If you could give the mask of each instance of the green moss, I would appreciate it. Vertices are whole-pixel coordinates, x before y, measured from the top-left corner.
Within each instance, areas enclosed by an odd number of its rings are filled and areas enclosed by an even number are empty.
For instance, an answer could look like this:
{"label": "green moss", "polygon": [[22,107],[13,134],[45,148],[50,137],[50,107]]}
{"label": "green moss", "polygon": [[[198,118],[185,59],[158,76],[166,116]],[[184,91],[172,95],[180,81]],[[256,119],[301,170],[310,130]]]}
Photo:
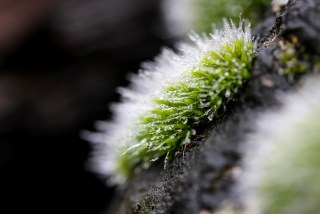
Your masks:
{"label": "green moss", "polygon": [[248,0],[244,1],[232,0],[191,0],[192,7],[194,11],[194,17],[191,24],[195,31],[200,32],[212,32],[212,23],[216,23],[218,27],[222,24],[220,20],[224,17],[226,17],[234,20],[239,19],[240,13],[245,18],[251,20],[251,23],[253,26],[258,23],[267,7],[270,6],[271,0]]}
{"label": "green moss", "polygon": [[298,75],[302,74],[306,72],[308,68],[306,64],[299,60],[295,54],[291,53],[286,53],[288,54],[283,54],[281,58],[281,63],[283,64],[284,70],[284,74],[287,75],[291,76]]}
{"label": "green moss", "polygon": [[269,172],[263,181],[261,191],[263,207],[266,212],[264,213],[281,213],[285,214],[300,213],[320,213],[320,205],[318,201],[320,197],[320,154],[320,134],[319,130],[320,126],[320,112],[319,108],[312,114],[312,118],[306,118],[298,124],[293,127],[287,132],[283,134],[283,138],[279,140],[276,151],[272,154],[272,158],[267,163],[265,169]]}
{"label": "green moss", "polygon": [[251,67],[253,55],[253,44],[245,41],[241,39],[227,45],[219,52],[210,52],[202,61],[200,66],[187,73],[180,81],[178,79],[176,84],[166,88],[163,92],[163,97],[154,99],[154,109],[139,119],[139,132],[136,138],[137,144],[128,149],[120,158],[118,171],[127,177],[131,175],[133,167],[141,162],[147,165],[163,156],[166,156],[166,160],[170,159],[178,149],[189,143],[195,133],[195,128],[199,125],[207,122],[216,118],[216,112],[220,109],[226,107],[226,105],[243,86],[246,81],[251,77]]}

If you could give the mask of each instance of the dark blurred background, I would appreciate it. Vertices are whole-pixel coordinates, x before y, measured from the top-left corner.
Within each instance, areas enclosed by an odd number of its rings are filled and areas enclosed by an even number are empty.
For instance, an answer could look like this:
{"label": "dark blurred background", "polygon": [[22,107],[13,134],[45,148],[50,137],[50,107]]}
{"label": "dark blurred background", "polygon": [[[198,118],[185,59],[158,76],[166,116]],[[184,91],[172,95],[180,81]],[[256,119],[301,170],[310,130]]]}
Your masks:
{"label": "dark blurred background", "polygon": [[171,45],[172,40],[165,31],[162,20],[159,0],[0,0],[0,195],[0,213],[74,213],[85,214],[105,213],[112,196],[113,188],[107,188],[103,180],[98,179],[94,174],[85,169],[85,165],[91,150],[90,144],[80,138],[80,131],[85,130],[94,130],[94,122],[109,118],[108,104],[118,99],[115,88],[126,84],[126,72],[137,72],[140,62],[153,59],[163,45]]}

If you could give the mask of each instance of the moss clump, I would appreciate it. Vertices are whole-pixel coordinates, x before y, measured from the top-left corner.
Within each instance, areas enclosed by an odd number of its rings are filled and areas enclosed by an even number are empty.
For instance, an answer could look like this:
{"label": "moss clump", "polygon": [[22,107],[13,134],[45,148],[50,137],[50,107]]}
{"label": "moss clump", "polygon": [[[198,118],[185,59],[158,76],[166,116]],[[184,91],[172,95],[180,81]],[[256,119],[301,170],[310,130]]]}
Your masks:
{"label": "moss clump", "polygon": [[255,26],[263,17],[267,8],[271,6],[271,0],[248,0],[244,1],[232,0],[164,0],[163,3],[164,17],[167,22],[167,27],[170,33],[176,36],[184,36],[187,32],[194,31],[201,34],[206,33],[211,33],[213,28],[221,28],[224,24],[221,20],[225,18],[233,20],[239,19],[240,16],[250,20],[252,25]]}
{"label": "moss clump", "polygon": [[218,27],[221,23],[221,18],[226,17],[233,19],[237,19],[241,13],[245,18],[252,20],[252,25],[258,23],[267,7],[270,6],[271,0],[248,0],[244,1],[232,0],[189,0],[192,8],[194,16],[191,24],[194,30],[198,32],[211,32],[212,27],[212,23],[217,23]]}
{"label": "moss clump", "polygon": [[320,213],[320,205],[318,201],[320,197],[320,154],[319,156],[320,148],[320,119],[320,106],[317,106],[309,117],[304,118],[292,127],[286,132],[284,132],[282,138],[278,140],[276,147],[270,159],[266,163],[264,168],[267,172],[261,184],[261,200],[265,213],[281,213],[285,214],[304,213]]}
{"label": "moss clump", "polygon": [[289,80],[291,80],[295,78],[300,76],[308,71],[312,70],[311,66],[310,68],[310,63],[306,63],[314,60],[312,56],[306,53],[302,54],[303,51],[304,53],[304,47],[300,44],[299,39],[295,36],[290,36],[290,37],[286,39],[282,38],[279,42],[280,47],[282,52],[277,57],[277,58],[279,62],[279,71],[278,69],[279,74],[283,74],[287,76],[288,76]]}
{"label": "moss clump", "polygon": [[138,132],[135,139],[137,143],[128,148],[120,158],[118,168],[119,172],[129,178],[135,165],[142,162],[148,165],[150,161],[154,161],[163,156],[167,159],[171,158],[178,149],[189,143],[192,137],[195,133],[195,129],[197,125],[205,123],[214,119],[218,110],[227,106],[226,105],[243,86],[250,76],[254,45],[250,42],[243,39],[239,39],[226,44],[218,51],[211,51],[203,58],[199,67],[195,67],[191,72],[187,72],[181,79],[176,81],[176,83],[165,88],[161,97],[153,99],[154,104],[154,108],[140,118],[138,125]]}
{"label": "moss clump", "polygon": [[283,54],[281,58],[281,63],[283,64],[284,70],[284,74],[290,76],[299,75],[303,74],[307,71],[308,67],[306,64],[299,60],[295,54],[291,53],[286,53],[288,54]]}

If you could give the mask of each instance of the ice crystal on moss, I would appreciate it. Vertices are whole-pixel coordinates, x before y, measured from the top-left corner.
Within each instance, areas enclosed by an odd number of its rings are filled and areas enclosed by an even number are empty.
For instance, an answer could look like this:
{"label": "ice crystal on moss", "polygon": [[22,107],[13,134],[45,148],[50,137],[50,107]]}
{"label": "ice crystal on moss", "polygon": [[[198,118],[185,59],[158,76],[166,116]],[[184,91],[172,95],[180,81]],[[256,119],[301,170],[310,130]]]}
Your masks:
{"label": "ice crystal on moss", "polygon": [[152,162],[164,156],[171,158],[177,150],[190,142],[195,133],[195,126],[213,119],[216,111],[225,106],[228,101],[232,99],[250,76],[253,53],[253,46],[249,24],[242,21],[238,27],[225,21],[224,30],[214,32],[209,36],[201,37],[195,34],[191,35],[192,44],[183,43],[178,46],[179,54],[175,53],[171,50],[165,49],[161,55],[155,59],[155,62],[144,63],[138,74],[131,76],[131,85],[127,88],[118,89],[122,96],[122,102],[112,106],[113,114],[113,119],[99,126],[102,132],[90,136],[92,141],[97,142],[93,156],[97,171],[110,176],[114,182],[122,182],[129,178],[137,165],[146,167]]}

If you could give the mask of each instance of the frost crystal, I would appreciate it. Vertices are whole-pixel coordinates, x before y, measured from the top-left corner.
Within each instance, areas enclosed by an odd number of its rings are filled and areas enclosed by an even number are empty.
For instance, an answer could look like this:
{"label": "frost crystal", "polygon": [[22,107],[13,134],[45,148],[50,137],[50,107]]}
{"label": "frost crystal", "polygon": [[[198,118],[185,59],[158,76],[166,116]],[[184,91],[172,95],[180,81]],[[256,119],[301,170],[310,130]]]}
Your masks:
{"label": "frost crystal", "polygon": [[113,182],[120,183],[130,177],[137,165],[147,167],[152,162],[163,156],[167,156],[166,160],[171,158],[178,149],[189,143],[195,131],[197,125],[214,119],[215,112],[227,103],[243,85],[245,80],[250,77],[251,64],[253,55],[253,47],[249,24],[240,23],[238,28],[232,24],[225,22],[224,29],[220,31],[215,31],[209,36],[201,37],[195,34],[191,35],[192,44],[181,43],[178,47],[179,53],[175,54],[172,50],[164,49],[162,54],[156,58],[154,62],[144,63],[138,74],[131,76],[131,85],[127,88],[119,88],[122,98],[122,102],[112,106],[113,114],[113,119],[100,125],[101,132],[89,135],[90,140],[95,143],[95,149],[93,155],[93,163],[95,170],[110,177]]}

